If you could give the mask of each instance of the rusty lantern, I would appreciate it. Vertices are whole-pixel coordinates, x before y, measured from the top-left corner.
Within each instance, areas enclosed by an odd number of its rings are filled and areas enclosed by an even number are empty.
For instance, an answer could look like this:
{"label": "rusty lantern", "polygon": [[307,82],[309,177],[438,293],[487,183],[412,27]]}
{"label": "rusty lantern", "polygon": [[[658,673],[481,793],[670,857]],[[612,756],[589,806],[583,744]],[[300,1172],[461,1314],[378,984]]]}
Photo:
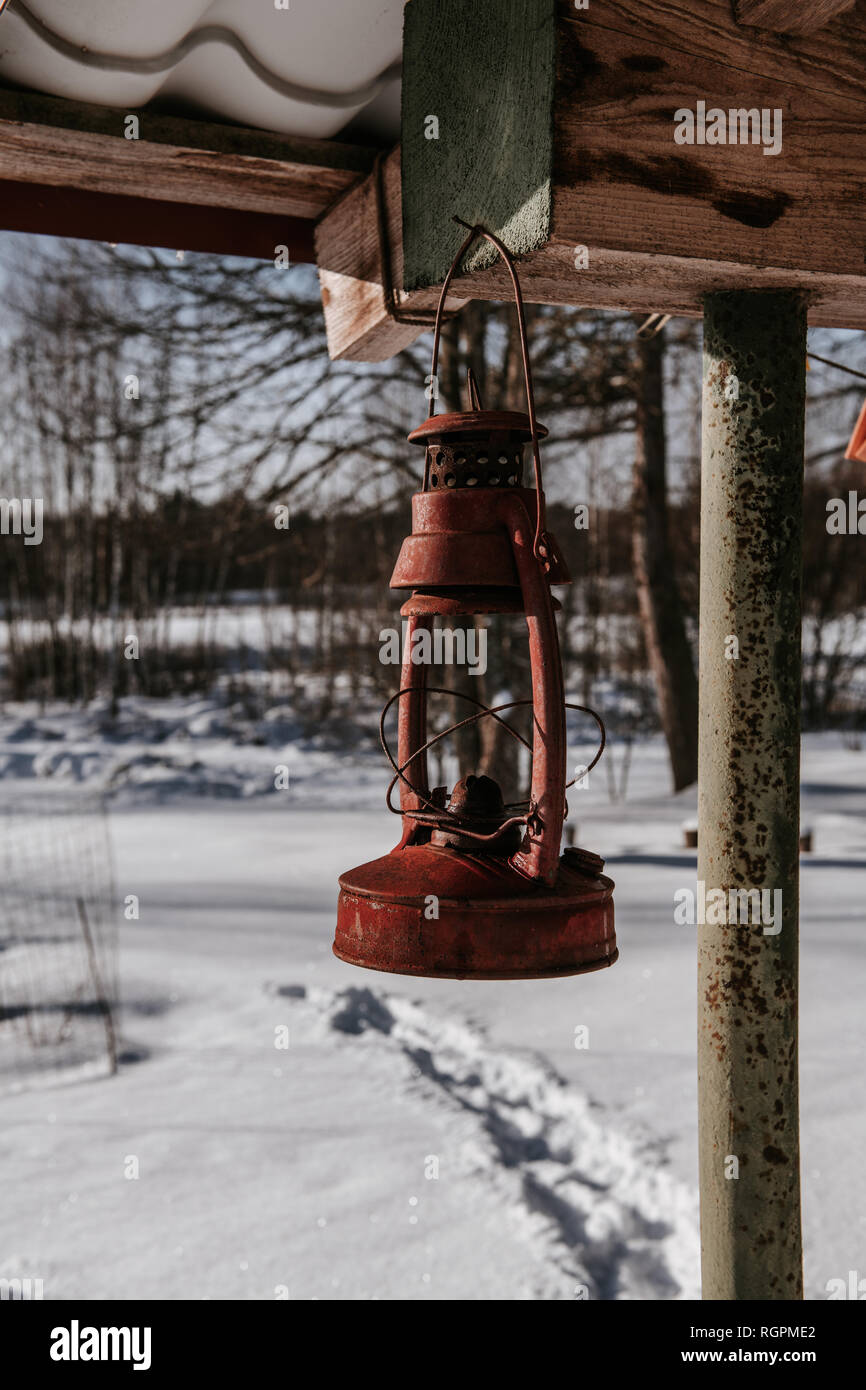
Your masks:
{"label": "rusty lantern", "polygon": [[[584,849],[559,849],[566,809],[566,707],[564,687],[551,584],[571,582],[562,557],[546,526],[538,440],[548,432],[536,422],[520,286],[509,253],[495,235],[475,226],[459,250],[442,288],[434,336],[432,374],[436,378],[443,306],[454,270],[473,241],[482,236],[495,245],[509,269],[516,300],[529,414],[483,410],[470,373],[470,411],[432,416],[408,437],[426,450],[423,490],[412,498],[413,531],[403,544],[390,587],[412,591],[400,612],[407,620],[400,691],[385,706],[380,727],[383,745],[394,772],[386,800],[399,782],[403,834],[394,850],[341,876],[334,953],[350,964],[416,976],[488,979],[529,978],[579,974],[611,965],[617,959],[611,880],[602,874],[603,860]],[[457,691],[477,709],[451,728],[428,740],[426,667],[412,660],[415,634],[432,628],[435,616],[524,612],[527,621],[533,697],[492,708]],[[516,705],[532,705],[531,786],[528,801],[506,807],[496,780],[468,775],[451,790],[428,787],[426,750],[456,728],[487,716],[498,720],[514,738],[527,742],[500,716]],[[395,761],[385,737],[385,715],[398,702],[398,753]],[[522,486],[523,450],[532,441],[536,489]],[[604,750],[604,726],[594,711],[587,711],[601,727],[601,743],[591,768]]]}

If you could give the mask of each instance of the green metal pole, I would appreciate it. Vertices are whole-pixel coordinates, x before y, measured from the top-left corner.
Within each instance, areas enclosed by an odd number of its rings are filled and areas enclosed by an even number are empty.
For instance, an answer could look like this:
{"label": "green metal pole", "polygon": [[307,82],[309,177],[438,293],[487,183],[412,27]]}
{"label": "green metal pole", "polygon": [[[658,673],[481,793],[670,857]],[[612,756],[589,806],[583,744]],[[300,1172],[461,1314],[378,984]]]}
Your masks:
{"label": "green metal pole", "polygon": [[721,1300],[802,1299],[798,1081],[798,883],[802,532],[806,342],[806,304],[801,292],[730,291],[708,294],[704,303],[700,638],[698,925],[698,1052],[703,1298]]}

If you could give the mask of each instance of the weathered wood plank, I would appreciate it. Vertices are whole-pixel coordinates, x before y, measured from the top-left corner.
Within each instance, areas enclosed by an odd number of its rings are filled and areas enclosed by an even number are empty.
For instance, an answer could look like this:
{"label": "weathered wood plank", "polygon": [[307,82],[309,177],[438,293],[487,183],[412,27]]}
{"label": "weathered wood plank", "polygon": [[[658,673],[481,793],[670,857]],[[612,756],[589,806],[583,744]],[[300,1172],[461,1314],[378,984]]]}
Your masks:
{"label": "weathered wood plank", "polygon": [[33,125],[52,126],[94,134],[118,135],[123,133],[123,122],[127,114],[139,114],[144,138],[150,142],[248,156],[268,160],[288,159],[301,164],[362,174],[371,170],[378,151],[366,146],[338,141],[290,136],[216,121],[172,116],[146,108],[123,109],[73,101],[34,91],[0,86],[0,118]]}
{"label": "weathered wood plank", "polygon": [[[376,177],[375,173],[356,186],[333,207],[316,227],[315,242],[330,357],[364,361],[386,360],[413,342],[424,330],[424,326],[397,322],[388,311],[382,284],[382,262]],[[400,151],[397,147],[382,164],[382,176],[394,295],[400,312],[430,314],[438,304],[439,288],[404,293],[400,288],[403,276]],[[453,225],[454,251],[461,242],[460,229]],[[464,301],[448,297],[447,308],[457,308]]]}
{"label": "weathered wood plank", "polygon": [[[552,108],[555,55],[555,0],[474,0],[468,9],[465,0],[409,0],[404,12],[402,112],[404,287],[409,290],[443,280],[448,269],[449,221],[455,213],[470,223],[483,222],[519,254],[541,247],[547,239],[551,215]],[[469,253],[468,266],[491,264],[496,252],[484,242]]]}
{"label": "weathered wood plank", "polygon": [[[289,140],[271,134],[211,123],[84,105],[32,93],[0,90],[0,179],[188,204],[314,219],[372,166],[374,151],[329,141]],[[128,139],[123,135],[127,115],[138,115],[140,139]]]}
{"label": "weathered wood plank", "polygon": [[[586,269],[574,245],[555,241],[519,259],[521,285],[527,302],[591,306],[605,309],[650,312],[658,310],[694,317],[701,316],[703,293],[730,288],[757,289],[805,289],[809,295],[810,324],[866,329],[866,277],[742,264],[724,259],[617,250],[592,241],[587,244]],[[352,189],[319,223],[316,230],[316,259],[319,266],[330,356],[359,361],[382,361],[406,347],[425,330],[423,326],[395,323],[388,313],[382,292],[375,187],[372,177]],[[451,309],[471,298],[511,299],[511,286],[503,267],[499,264],[456,276]],[[398,284],[402,268],[399,153],[395,151],[384,164],[393,279]],[[438,287],[398,294],[401,309],[409,313],[432,311],[438,299]],[[460,227],[449,228],[448,254],[452,257],[463,237]]]}
{"label": "weathered wood plank", "polygon": [[[524,298],[531,303],[570,304],[618,311],[663,312],[689,317],[701,317],[703,294],[726,289],[804,289],[809,295],[808,319],[811,325],[866,329],[866,286],[862,277],[789,271],[700,258],[624,252],[589,245],[589,270],[575,271],[572,248],[550,245],[520,260],[519,269]],[[510,299],[510,284],[502,271],[495,268],[455,280],[455,291],[473,298]]]}
{"label": "weathered wood plank", "polygon": [[[862,114],[862,85],[856,93],[846,74],[839,78],[798,61],[797,41],[764,36],[750,49],[743,66],[731,67],[726,40],[739,33],[725,4],[638,6],[627,0],[579,11],[561,5],[557,92],[553,238],[562,242],[594,241],[612,249],[685,255],[773,267],[862,275],[866,245],[866,207],[862,195],[862,171],[866,166],[866,126]],[[700,101],[709,109],[766,112],[767,134],[779,130],[781,151],[767,155],[762,144],[680,144],[675,141],[677,110],[698,111]],[[858,21],[859,52],[866,56],[866,22]],[[675,36],[688,32],[689,53],[676,46]],[[660,15],[656,26],[640,16],[642,7]]]}
{"label": "weathered wood plank", "polygon": [[734,0],[735,15],[739,24],[766,28],[775,32],[808,33],[823,27],[838,15],[852,9],[857,0],[754,0]]}
{"label": "weathered wood plank", "polygon": [[639,59],[647,43],[659,43],[673,54],[715,61],[734,72],[783,81],[810,91],[819,88],[856,99],[863,89],[862,45],[866,23],[862,3],[826,30],[782,39],[771,33],[737,25],[728,0],[598,0],[591,0],[588,10],[576,11],[571,0],[557,0],[558,26],[570,18],[580,24],[609,29],[632,41],[630,73],[640,72]]}

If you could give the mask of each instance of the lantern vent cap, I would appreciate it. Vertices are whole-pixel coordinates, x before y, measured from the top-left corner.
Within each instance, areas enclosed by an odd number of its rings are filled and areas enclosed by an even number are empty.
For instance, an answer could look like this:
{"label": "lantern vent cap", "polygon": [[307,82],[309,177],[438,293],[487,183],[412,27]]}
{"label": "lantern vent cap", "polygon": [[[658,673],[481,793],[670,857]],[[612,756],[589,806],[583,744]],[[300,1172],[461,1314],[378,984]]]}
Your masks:
{"label": "lantern vent cap", "polygon": [[[522,412],[506,411],[478,410],[433,415],[409,434],[408,439],[410,443],[422,445],[432,439],[452,435],[486,435],[509,434],[516,436],[524,443],[532,438],[531,422],[528,415]],[[545,438],[549,431],[542,425],[537,424],[538,438]]]}

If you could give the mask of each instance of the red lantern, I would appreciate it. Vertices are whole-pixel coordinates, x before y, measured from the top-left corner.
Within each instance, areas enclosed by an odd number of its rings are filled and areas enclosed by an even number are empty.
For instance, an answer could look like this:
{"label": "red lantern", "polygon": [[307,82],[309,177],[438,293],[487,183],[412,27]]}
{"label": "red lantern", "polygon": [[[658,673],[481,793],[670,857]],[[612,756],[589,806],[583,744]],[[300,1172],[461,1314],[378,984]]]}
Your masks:
{"label": "red lantern", "polygon": [[[383,711],[380,733],[395,775],[388,792],[399,782],[403,835],[391,853],[341,875],[334,953],[351,964],[411,975],[485,979],[532,978],[583,973],[611,965],[617,959],[611,880],[602,874],[603,860],[587,851],[559,848],[566,809],[566,706],[551,584],[571,582],[562,557],[546,526],[538,440],[548,432],[536,422],[521,292],[513,264],[504,244],[482,228],[473,228],[457,255],[442,288],[434,337],[432,374],[436,378],[443,306],[453,273],[469,246],[481,235],[494,244],[509,268],[516,299],[529,413],[484,411],[470,375],[470,411],[432,416],[408,438],[426,449],[423,490],[412,498],[413,530],[401,549],[390,587],[412,591],[401,611],[407,621],[401,687]],[[527,618],[533,697],[490,709],[482,704],[460,724],[501,714],[516,705],[532,705],[531,788],[528,802],[506,808],[496,780],[468,776],[452,789],[428,787],[426,750],[457,726],[428,740],[426,665],[411,660],[417,633],[432,629],[435,616],[523,612]],[[384,737],[385,715],[396,701],[398,705],[398,753],[395,761]],[[536,490],[522,486],[523,450],[532,441]],[[604,726],[591,710],[601,729],[601,743],[591,768],[604,750]]]}

